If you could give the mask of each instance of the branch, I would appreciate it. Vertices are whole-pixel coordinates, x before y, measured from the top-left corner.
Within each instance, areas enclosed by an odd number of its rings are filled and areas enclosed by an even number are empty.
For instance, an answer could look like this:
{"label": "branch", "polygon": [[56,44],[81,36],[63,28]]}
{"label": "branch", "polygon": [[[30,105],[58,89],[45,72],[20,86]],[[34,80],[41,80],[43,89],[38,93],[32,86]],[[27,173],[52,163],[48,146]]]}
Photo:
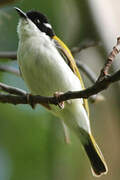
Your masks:
{"label": "branch", "polygon": [[0,64],[0,71],[11,73],[17,76],[20,76],[20,73],[18,69],[11,66],[7,65]]}
{"label": "branch", "polygon": [[7,59],[16,60],[17,59],[17,55],[16,51],[11,52],[10,50],[10,52],[6,51],[7,52],[0,52],[0,58],[3,59]]}
{"label": "branch", "polygon": [[97,78],[95,73],[85,64],[82,63],[78,60],[76,60],[76,63],[79,69],[81,69],[87,76],[91,81],[93,83],[95,83]]}
{"label": "branch", "polygon": [[2,90],[8,93],[16,95],[23,95],[23,96],[27,95],[26,91],[22,90],[21,89],[9,86],[3,83],[0,83],[0,90]]}
{"label": "branch", "polygon": [[[81,63],[79,60],[76,60],[76,63],[79,69],[83,71],[84,73],[90,80],[93,84],[96,82],[97,77],[95,73],[85,64]],[[91,103],[95,103],[98,102],[106,100],[105,99],[105,98],[100,92],[99,94],[91,96],[89,99]]]}
{"label": "branch", "polygon": [[[36,95],[30,95],[28,99],[28,94],[26,93],[22,95],[18,95],[4,94],[0,93],[0,102],[5,103],[10,103],[15,105],[18,104],[51,104],[57,105],[61,102],[66,101],[72,99],[85,98],[89,98],[89,97],[98,93],[108,88],[112,83],[120,80],[120,70],[119,70],[111,76],[108,76],[102,80],[98,82],[97,82],[92,86],[86,89],[81,91],[77,91],[73,92],[74,91],[67,92],[63,94],[58,97],[47,97]],[[13,88],[12,86],[11,88]]]}
{"label": "branch", "polygon": [[98,42],[87,40],[81,43],[77,46],[72,48],[71,51],[73,55],[73,56],[77,54],[78,53],[79,53],[83,50],[91,47],[95,47],[100,45],[100,43]]}
{"label": "branch", "polygon": [[117,43],[113,48],[113,49],[108,56],[107,61],[101,71],[100,76],[99,76],[97,81],[102,81],[100,80],[104,79],[105,76],[109,76],[108,72],[116,56],[120,51],[120,37],[117,38]]}

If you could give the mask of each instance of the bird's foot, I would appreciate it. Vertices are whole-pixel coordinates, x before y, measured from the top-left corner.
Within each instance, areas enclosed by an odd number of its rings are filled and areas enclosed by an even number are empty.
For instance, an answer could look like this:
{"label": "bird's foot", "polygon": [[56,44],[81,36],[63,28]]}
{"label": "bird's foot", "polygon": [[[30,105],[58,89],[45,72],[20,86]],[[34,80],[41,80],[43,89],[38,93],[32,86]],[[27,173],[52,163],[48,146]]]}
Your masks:
{"label": "bird's foot", "polygon": [[[59,98],[60,95],[65,94],[62,92],[55,92],[54,95],[54,97]],[[65,107],[64,102],[59,102],[58,105],[60,109],[64,109],[64,105]]]}

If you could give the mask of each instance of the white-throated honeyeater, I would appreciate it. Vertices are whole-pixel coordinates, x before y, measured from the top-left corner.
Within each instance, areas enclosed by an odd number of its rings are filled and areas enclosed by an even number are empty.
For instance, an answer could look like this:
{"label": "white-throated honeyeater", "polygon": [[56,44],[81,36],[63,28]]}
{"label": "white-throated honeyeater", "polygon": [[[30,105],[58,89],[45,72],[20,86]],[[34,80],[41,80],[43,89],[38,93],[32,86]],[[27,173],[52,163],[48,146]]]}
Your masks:
{"label": "white-throated honeyeater", "polygon": [[[16,7],[16,9],[20,17],[20,19],[17,30],[19,38],[19,42],[17,55],[18,63],[20,68],[21,74],[26,84],[30,91],[32,95],[51,96],[56,92],[79,91],[84,89],[83,82],[78,69],[76,65],[75,61],[70,51],[67,47],[55,34],[51,25],[50,25],[46,16],[39,12],[35,11],[29,11],[26,13]],[[48,105],[47,107],[51,113],[63,120],[66,125],[75,132],[75,133],[79,138],[84,149],[87,154],[91,164],[93,171],[96,176],[99,176],[107,173],[107,166],[105,162],[104,158],[101,152],[92,135],[89,120],[89,116],[87,100],[81,99],[71,100],[71,103],[65,102],[65,107],[61,110],[58,106],[52,105]]]}

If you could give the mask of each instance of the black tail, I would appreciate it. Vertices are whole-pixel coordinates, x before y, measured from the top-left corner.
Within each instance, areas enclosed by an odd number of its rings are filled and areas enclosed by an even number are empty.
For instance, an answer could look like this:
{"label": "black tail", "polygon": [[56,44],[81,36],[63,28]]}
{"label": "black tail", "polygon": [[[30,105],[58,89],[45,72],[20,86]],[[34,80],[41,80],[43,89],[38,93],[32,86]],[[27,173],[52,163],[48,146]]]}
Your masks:
{"label": "black tail", "polygon": [[86,152],[91,163],[92,168],[95,176],[99,176],[103,174],[106,174],[108,170],[107,171],[107,166],[105,162],[104,158],[99,148],[94,139],[92,135],[88,135],[88,142],[86,143],[84,143],[84,148]]}

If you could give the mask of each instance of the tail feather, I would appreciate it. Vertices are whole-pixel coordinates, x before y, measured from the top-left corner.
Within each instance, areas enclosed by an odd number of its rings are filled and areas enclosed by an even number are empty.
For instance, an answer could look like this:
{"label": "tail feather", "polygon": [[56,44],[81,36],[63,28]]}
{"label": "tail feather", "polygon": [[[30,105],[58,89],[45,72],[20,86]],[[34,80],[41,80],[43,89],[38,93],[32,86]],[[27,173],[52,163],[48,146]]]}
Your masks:
{"label": "tail feather", "polygon": [[88,135],[88,142],[84,144],[84,148],[87,154],[91,164],[93,172],[93,175],[97,176],[101,176],[102,174],[106,174],[108,170],[103,156],[99,148],[94,139],[92,135]]}

